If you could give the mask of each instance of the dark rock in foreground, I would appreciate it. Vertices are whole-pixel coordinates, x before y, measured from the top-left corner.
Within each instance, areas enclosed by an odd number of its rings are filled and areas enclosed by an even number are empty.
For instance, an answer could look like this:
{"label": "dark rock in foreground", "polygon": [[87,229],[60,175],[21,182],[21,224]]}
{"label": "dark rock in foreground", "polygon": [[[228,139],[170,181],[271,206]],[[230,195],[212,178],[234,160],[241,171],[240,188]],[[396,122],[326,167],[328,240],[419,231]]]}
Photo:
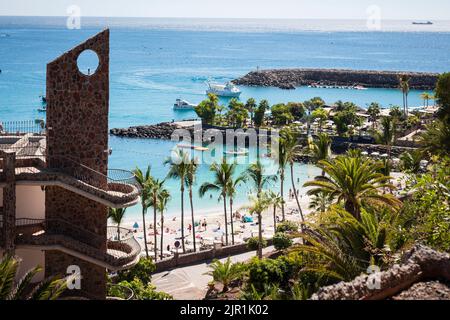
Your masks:
{"label": "dark rock in foreground", "polygon": [[[418,245],[405,254],[402,265],[395,265],[391,268],[385,271],[376,273],[370,276],[366,275],[359,276],[350,282],[343,282],[330,286],[322,288],[311,298],[314,300],[359,300],[406,299],[429,299],[450,300],[450,288],[448,285],[450,281],[450,254],[438,252],[429,248]],[[379,283],[379,287],[370,286],[376,282]]]}
{"label": "dark rock in foreground", "polygon": [[396,71],[377,71],[355,70],[331,69],[273,69],[271,70],[264,70],[254,71],[249,73],[243,77],[233,81],[236,85],[277,87],[283,89],[295,89],[295,87],[310,85],[335,86],[360,86],[378,88],[399,88],[399,83],[398,77],[401,75],[408,75],[411,77],[410,84],[410,89],[427,90],[434,90],[439,74],[435,73],[404,72]]}

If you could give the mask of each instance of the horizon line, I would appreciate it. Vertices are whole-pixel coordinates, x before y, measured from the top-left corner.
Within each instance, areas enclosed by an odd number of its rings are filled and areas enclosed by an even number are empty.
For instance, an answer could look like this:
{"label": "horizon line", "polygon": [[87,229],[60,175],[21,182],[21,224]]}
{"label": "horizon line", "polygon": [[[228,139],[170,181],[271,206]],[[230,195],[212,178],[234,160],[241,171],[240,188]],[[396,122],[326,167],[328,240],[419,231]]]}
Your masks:
{"label": "horizon line", "polygon": [[[192,16],[174,17],[152,16],[102,16],[86,15],[82,15],[81,18],[112,18],[135,19],[194,19],[217,20],[287,20],[318,20],[341,21],[363,21],[367,19],[363,18],[336,18],[338,19],[324,18],[311,17],[305,18],[281,18],[259,17],[241,17],[237,18],[233,17],[196,17]],[[0,17],[7,17],[40,18],[67,18],[67,15],[8,15],[0,14]],[[426,19],[416,19],[412,18],[408,19],[401,19],[385,18],[384,21],[450,21],[450,18],[446,19],[437,18],[437,19],[430,18]]]}

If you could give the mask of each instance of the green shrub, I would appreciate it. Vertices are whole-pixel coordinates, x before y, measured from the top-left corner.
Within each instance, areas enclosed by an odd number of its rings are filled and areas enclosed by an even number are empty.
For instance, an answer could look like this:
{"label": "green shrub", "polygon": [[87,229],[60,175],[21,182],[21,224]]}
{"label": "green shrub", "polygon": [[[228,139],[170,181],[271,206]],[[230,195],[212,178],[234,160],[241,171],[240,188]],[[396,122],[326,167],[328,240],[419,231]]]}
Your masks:
{"label": "green shrub", "polygon": [[118,274],[117,282],[125,281],[130,282],[134,280],[135,278],[139,279],[142,283],[146,284],[151,282],[151,275],[156,269],[155,265],[151,258],[141,258],[137,264],[131,268],[127,270],[119,271]]}
{"label": "green shrub", "polygon": [[132,289],[134,293],[134,299],[139,300],[173,300],[172,296],[163,292],[158,292],[153,285],[149,283],[145,284],[141,281],[136,278],[131,281],[123,281],[117,284],[126,287]]}
{"label": "green shrub", "polygon": [[[247,246],[249,250],[256,250],[258,249],[259,239],[258,237],[251,237],[247,242]],[[263,248],[267,246],[267,241],[264,239],[262,239],[262,246]]]}
{"label": "green shrub", "polygon": [[244,265],[241,263],[232,263],[229,257],[224,263],[219,260],[215,260],[208,266],[211,270],[205,274],[213,277],[213,280],[222,283],[223,287],[223,292],[227,291],[230,284],[234,281],[242,278],[244,269]]}
{"label": "green shrub", "polygon": [[258,292],[262,292],[268,285],[276,285],[284,288],[288,287],[289,280],[295,276],[302,267],[301,261],[296,253],[289,255],[281,256],[276,259],[271,259],[267,258],[263,259],[253,258],[247,265],[247,271],[248,275],[247,284],[249,286],[253,285]]}
{"label": "green shrub", "polygon": [[253,287],[259,292],[263,291],[266,286],[273,283],[278,284],[283,283],[285,278],[284,268],[282,264],[276,259],[261,259],[255,258],[248,264],[248,284]]}
{"label": "green shrub", "polygon": [[241,299],[267,300],[284,299],[304,299],[308,298],[320,287],[324,285],[330,284],[325,277],[319,276],[313,272],[304,270],[305,263],[309,258],[303,254],[295,253],[290,253],[274,259],[265,258],[260,260],[256,257],[246,264],[247,276],[243,288]]}
{"label": "green shrub", "polygon": [[290,247],[293,243],[292,239],[285,233],[279,232],[275,234],[273,238],[273,244],[275,248],[275,249],[280,250],[286,249]]}
{"label": "green shrub", "polygon": [[299,227],[297,223],[290,221],[285,221],[277,225],[276,231],[277,233],[292,232],[297,232],[299,229]]}
{"label": "green shrub", "polygon": [[450,252],[450,208],[448,200],[448,191],[450,188],[450,159],[446,157],[438,160],[434,166],[433,164],[432,172],[413,177],[408,183],[411,190],[415,191],[411,198],[405,201],[394,227],[395,232],[391,240],[391,248],[396,249],[411,245],[415,242],[420,242],[437,250]]}

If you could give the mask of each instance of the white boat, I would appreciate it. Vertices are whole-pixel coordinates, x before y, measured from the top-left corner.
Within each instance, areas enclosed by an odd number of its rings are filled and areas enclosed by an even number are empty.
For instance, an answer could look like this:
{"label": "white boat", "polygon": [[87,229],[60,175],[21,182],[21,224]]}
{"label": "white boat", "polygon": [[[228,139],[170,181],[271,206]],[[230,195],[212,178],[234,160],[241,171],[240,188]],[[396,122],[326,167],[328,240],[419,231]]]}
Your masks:
{"label": "white boat", "polygon": [[184,144],[178,144],[177,147],[181,149],[191,149],[197,151],[203,151],[201,152],[207,151],[210,149],[208,148],[199,146]]}
{"label": "white boat", "polygon": [[208,88],[206,92],[208,94],[213,94],[217,96],[238,98],[240,96],[241,92],[238,87],[233,84],[233,83],[229,82],[225,84],[219,84],[215,83],[207,82],[208,86]]}
{"label": "white boat", "polygon": [[248,149],[244,148],[239,148],[238,150],[226,151],[225,150],[224,154],[229,155],[244,156],[248,155],[249,151]]}
{"label": "white boat", "polygon": [[177,99],[173,107],[174,110],[195,110],[193,109],[197,106],[193,104],[192,104],[185,100],[179,99]]}

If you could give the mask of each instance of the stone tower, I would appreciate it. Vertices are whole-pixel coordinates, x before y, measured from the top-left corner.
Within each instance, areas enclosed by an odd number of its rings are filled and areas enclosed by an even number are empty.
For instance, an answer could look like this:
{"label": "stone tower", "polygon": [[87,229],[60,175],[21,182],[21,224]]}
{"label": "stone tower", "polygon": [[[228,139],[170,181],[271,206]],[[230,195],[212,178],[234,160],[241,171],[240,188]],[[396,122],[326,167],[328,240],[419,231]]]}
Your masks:
{"label": "stone tower", "polygon": [[[109,30],[105,30],[69,51],[47,65],[47,140],[46,161],[49,168],[59,168],[63,167],[67,170],[75,170],[77,175],[82,175],[92,185],[107,190],[108,136],[109,88]],[[46,208],[46,219],[55,219],[67,221],[97,235],[104,236],[105,240],[103,244],[95,244],[96,248],[106,252],[107,214],[107,207],[86,197],[81,196],[70,191],[56,186],[49,186],[46,190],[45,202]],[[47,251],[45,259],[46,265],[46,274],[50,275],[57,274],[65,275],[68,266],[76,265],[81,268],[82,282],[81,280],[82,291],[96,298],[105,298],[106,292],[105,268],[77,258],[68,254],[57,251]],[[86,75],[79,70],[77,63],[78,56],[86,50],[92,50],[97,54],[99,62],[98,68],[92,74]]]}

